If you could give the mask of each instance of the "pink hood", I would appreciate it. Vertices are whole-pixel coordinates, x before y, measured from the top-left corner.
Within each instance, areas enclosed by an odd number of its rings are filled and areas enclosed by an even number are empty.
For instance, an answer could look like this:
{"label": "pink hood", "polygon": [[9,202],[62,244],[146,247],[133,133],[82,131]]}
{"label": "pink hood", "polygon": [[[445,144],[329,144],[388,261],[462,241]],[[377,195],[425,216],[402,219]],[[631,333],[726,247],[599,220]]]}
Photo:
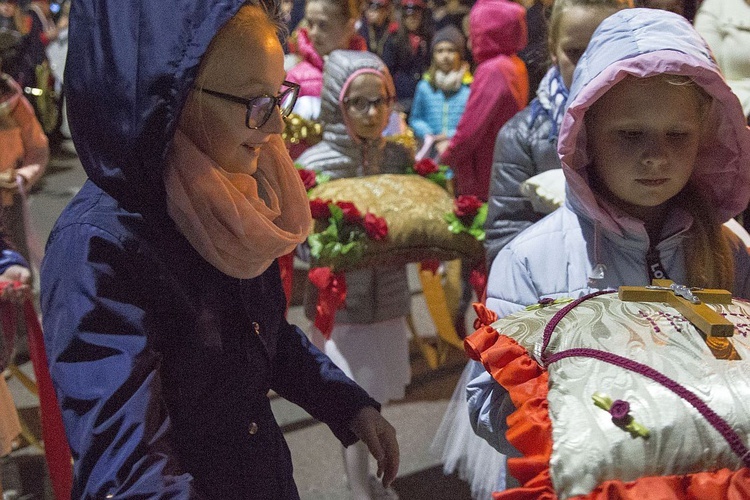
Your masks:
{"label": "pink hood", "polygon": [[589,107],[610,88],[628,75],[647,77],[665,73],[690,77],[713,98],[706,119],[706,130],[691,181],[700,188],[722,222],[734,217],[746,208],[750,199],[750,134],[739,101],[726,84],[709,49],[703,40],[686,20],[678,15],[655,9],[624,9],[604,20],[594,34],[576,69],[559,137],[558,149],[567,183],[567,198],[572,208],[616,233],[642,231],[642,223],[626,216],[615,215],[600,204],[590,186],[587,171],[589,163],[584,117]]}
{"label": "pink hood", "polygon": [[508,0],[478,0],[470,12],[470,37],[472,54],[477,65],[499,55],[513,55],[526,46],[527,42],[527,28],[525,18],[526,12],[523,7]]}

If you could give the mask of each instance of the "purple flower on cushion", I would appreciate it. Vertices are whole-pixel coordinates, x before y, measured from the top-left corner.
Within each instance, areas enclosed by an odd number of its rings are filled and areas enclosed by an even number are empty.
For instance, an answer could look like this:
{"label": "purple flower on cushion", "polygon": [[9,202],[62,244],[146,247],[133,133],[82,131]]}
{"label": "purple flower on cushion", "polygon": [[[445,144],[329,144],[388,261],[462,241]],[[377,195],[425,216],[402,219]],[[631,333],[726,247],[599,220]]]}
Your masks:
{"label": "purple flower on cushion", "polygon": [[546,297],[544,298],[539,299],[538,304],[542,306],[547,306],[553,304],[555,301],[556,300],[550,297]]}
{"label": "purple flower on cushion", "polygon": [[612,404],[609,410],[612,417],[612,420],[615,425],[627,425],[630,418],[629,414],[630,406],[628,402],[623,400],[615,400]]}

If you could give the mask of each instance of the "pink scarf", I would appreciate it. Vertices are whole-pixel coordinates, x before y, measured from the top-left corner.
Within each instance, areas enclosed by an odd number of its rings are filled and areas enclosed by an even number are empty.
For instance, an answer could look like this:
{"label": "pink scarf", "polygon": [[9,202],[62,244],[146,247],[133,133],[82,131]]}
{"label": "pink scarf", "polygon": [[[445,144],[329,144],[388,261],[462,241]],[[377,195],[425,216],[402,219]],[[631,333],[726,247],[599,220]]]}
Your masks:
{"label": "pink scarf", "polygon": [[227,275],[243,279],[254,278],[266,270],[277,257],[287,254],[307,238],[311,225],[311,216],[306,191],[280,136],[274,135],[261,149],[257,171],[253,175],[227,172],[200,151],[186,135],[178,130],[175,136],[164,177],[167,194],[167,210],[180,231],[205,260]]}

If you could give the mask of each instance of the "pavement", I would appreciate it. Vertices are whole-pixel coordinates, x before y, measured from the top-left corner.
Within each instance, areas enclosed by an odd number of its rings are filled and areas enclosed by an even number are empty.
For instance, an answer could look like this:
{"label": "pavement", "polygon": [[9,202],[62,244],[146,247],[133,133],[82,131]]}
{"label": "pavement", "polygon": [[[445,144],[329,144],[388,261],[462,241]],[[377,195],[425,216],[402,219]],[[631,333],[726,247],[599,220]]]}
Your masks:
{"label": "pavement", "polygon": [[[430,445],[437,431],[457,381],[467,360],[463,352],[449,347],[446,361],[436,369],[430,368],[413,341],[410,349],[412,378],[404,399],[384,407],[383,414],[397,429],[401,452],[401,467],[393,486],[401,499],[471,500],[468,484],[454,475],[443,475],[441,461],[430,452]],[[316,421],[300,408],[277,396],[271,394],[273,411],[283,430],[292,453],[295,480],[303,500],[345,500],[351,497],[346,485],[340,446],[326,426]],[[45,241],[59,213],[82,185],[86,177],[77,157],[59,152],[54,154],[47,173],[30,197],[32,220],[41,242]],[[52,500],[46,468],[41,450],[30,444],[2,459],[3,484],[6,491],[15,490],[22,500]],[[435,327],[427,312],[415,267],[409,266],[409,284],[412,291],[412,313],[416,331],[431,344],[436,344]],[[33,433],[39,435],[38,400],[14,377],[8,381],[20,414]],[[309,323],[304,317],[299,299],[294,301],[288,315],[290,320],[305,329]],[[298,265],[295,283],[303,282],[305,275],[303,266]],[[33,377],[31,366],[28,362],[20,368]],[[467,328],[471,328],[472,314],[467,314]]]}

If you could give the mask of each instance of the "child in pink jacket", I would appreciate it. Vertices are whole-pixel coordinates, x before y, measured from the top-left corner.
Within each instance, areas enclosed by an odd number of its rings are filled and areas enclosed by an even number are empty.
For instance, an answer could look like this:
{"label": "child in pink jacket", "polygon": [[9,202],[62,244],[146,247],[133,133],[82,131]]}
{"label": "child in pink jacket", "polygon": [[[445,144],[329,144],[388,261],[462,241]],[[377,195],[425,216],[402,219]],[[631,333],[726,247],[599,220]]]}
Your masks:
{"label": "child in pink jacket", "polygon": [[522,60],[515,54],[527,44],[527,31],[524,8],[509,0],[478,0],[471,10],[469,19],[471,47],[473,58],[477,65],[465,110],[450,144],[441,156],[441,162],[450,166],[455,174],[455,192],[460,195],[474,195],[486,201],[488,196],[494,141],[501,126],[527,105],[529,92],[527,70]]}

